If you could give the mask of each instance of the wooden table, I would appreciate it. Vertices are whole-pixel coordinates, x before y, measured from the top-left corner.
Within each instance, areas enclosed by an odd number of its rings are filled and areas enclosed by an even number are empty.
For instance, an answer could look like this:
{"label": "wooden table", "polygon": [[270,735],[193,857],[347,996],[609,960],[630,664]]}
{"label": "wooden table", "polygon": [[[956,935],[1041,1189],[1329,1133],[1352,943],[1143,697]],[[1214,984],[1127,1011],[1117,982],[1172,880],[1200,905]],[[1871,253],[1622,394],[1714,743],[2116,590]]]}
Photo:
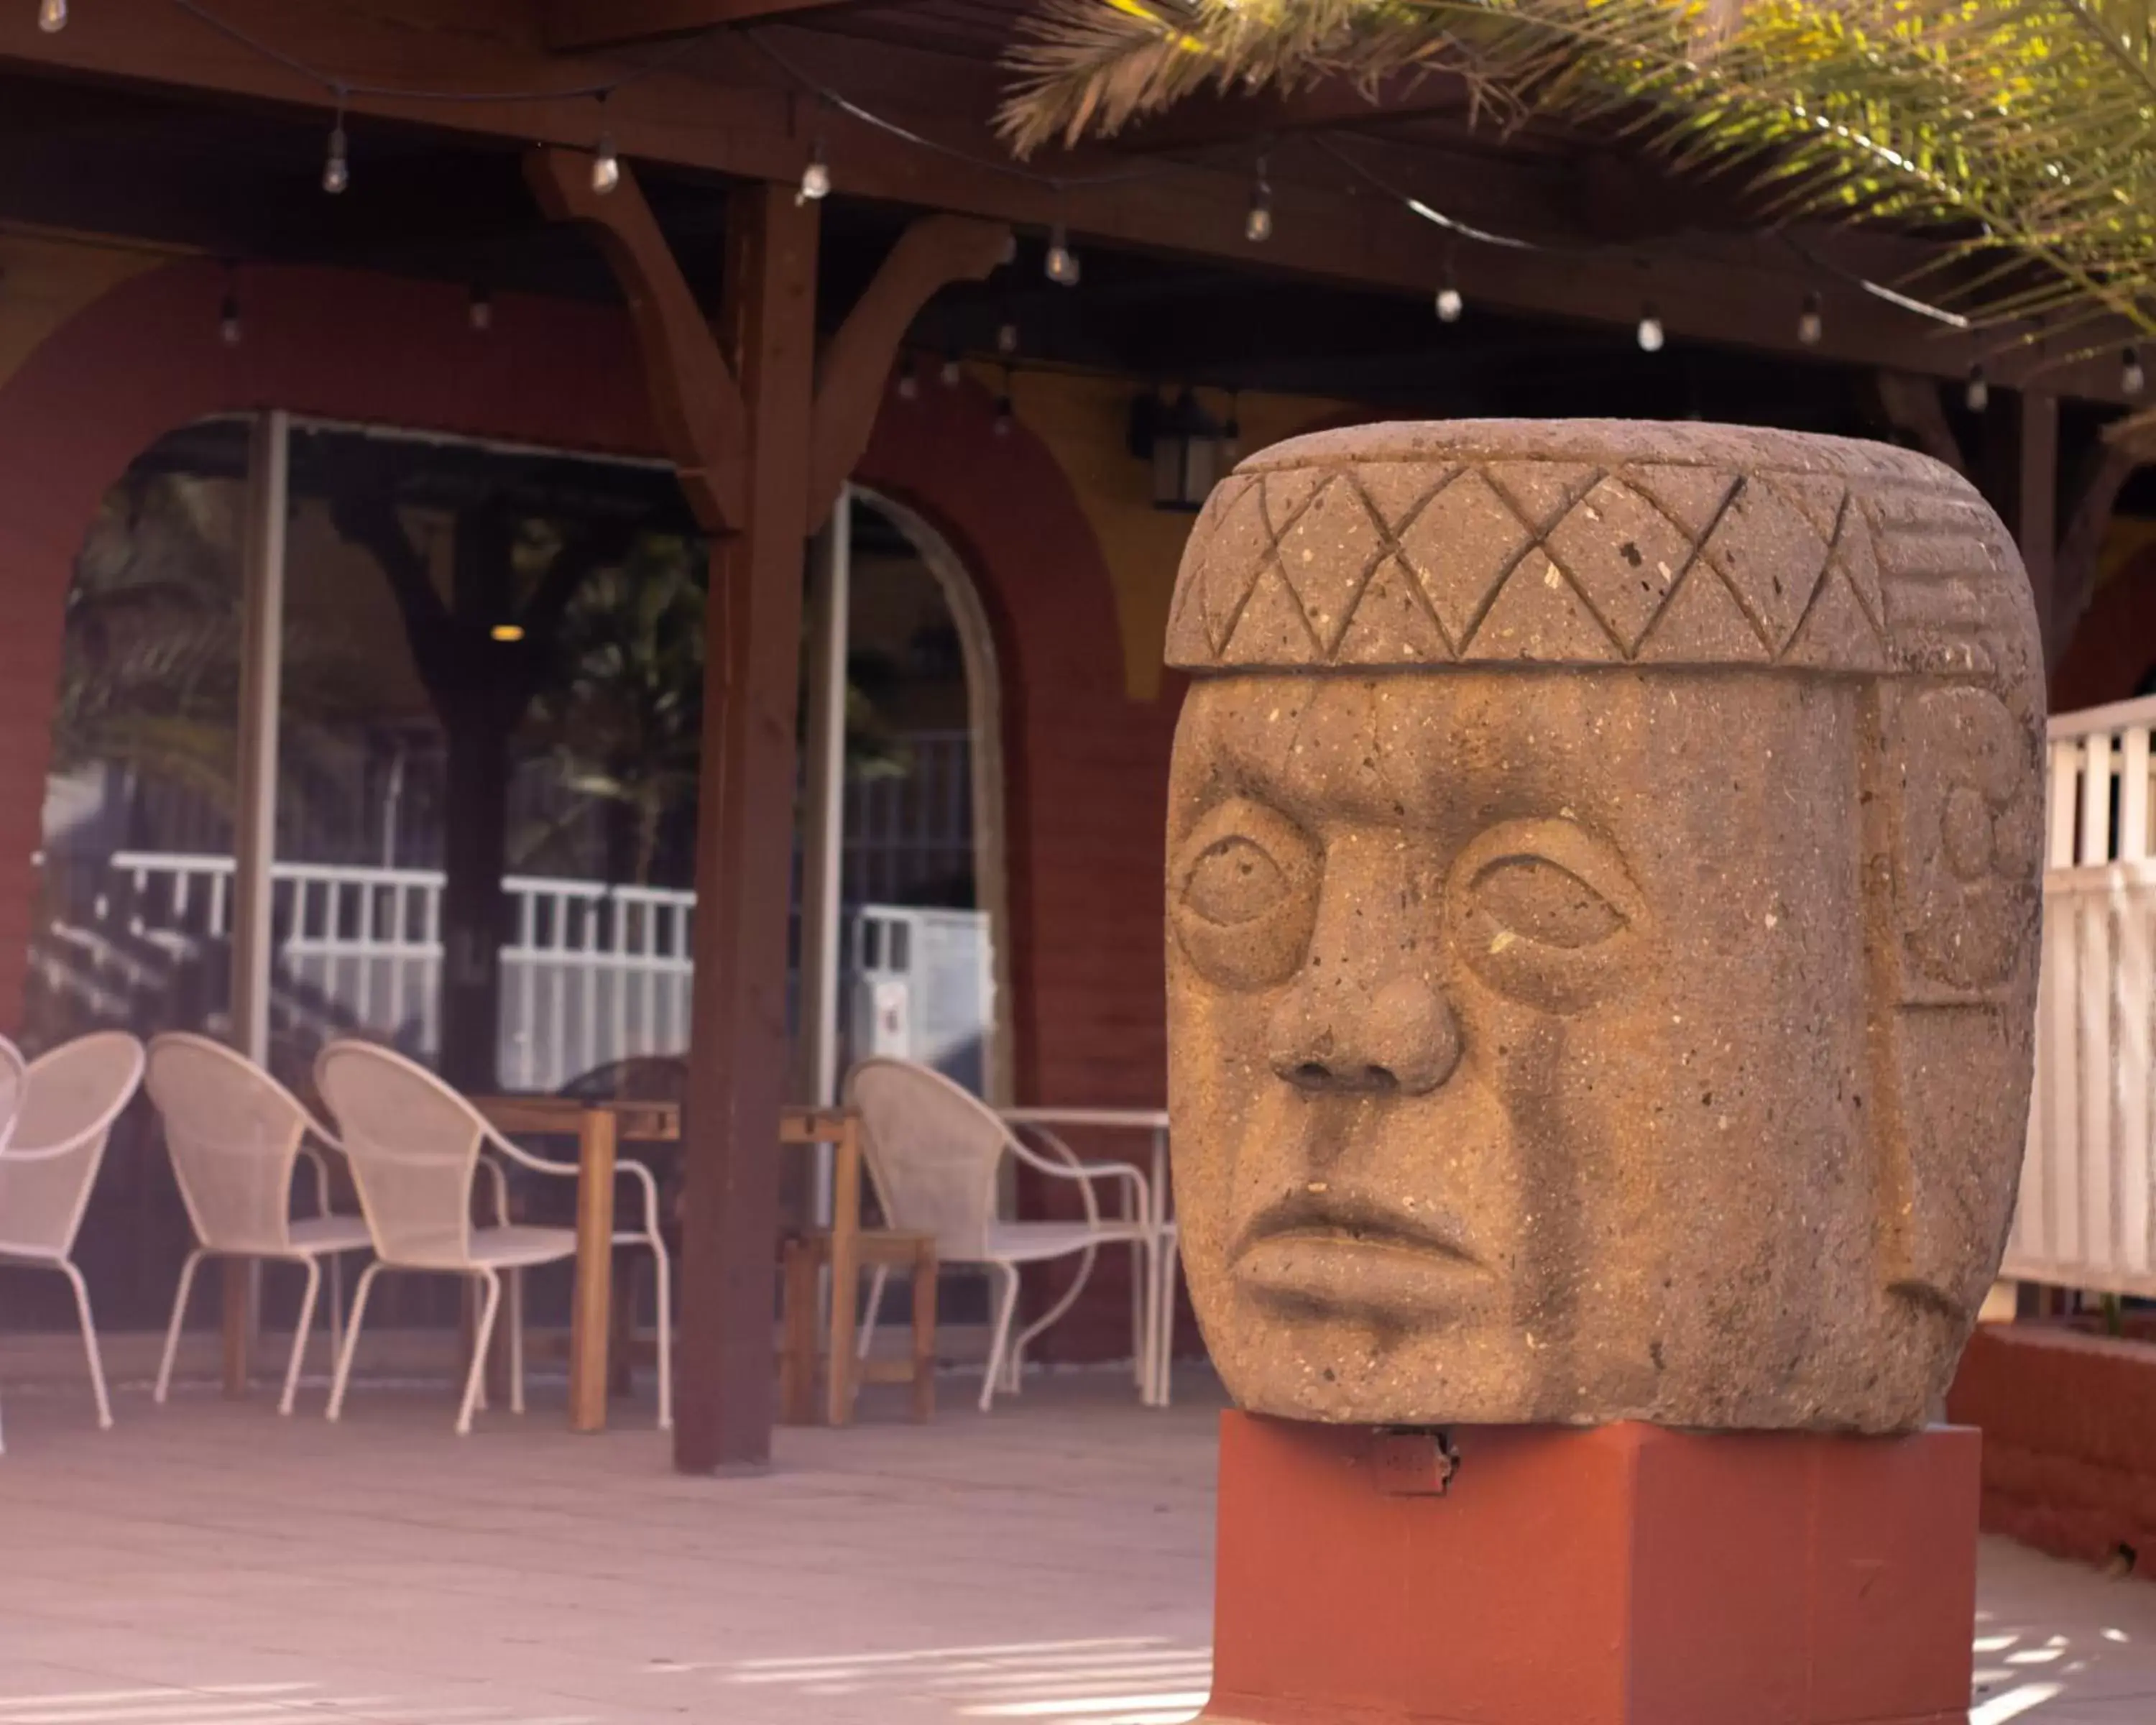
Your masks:
{"label": "wooden table", "polygon": [[[506,1134],[575,1136],[578,1144],[577,1246],[570,1358],[569,1425],[575,1432],[596,1433],[606,1428],[615,1171],[619,1144],[624,1142],[679,1142],[681,1135],[679,1105],[665,1101],[605,1101],[536,1095],[505,1095],[470,1099],[496,1129]],[[827,1345],[829,1353],[825,1411],[829,1424],[846,1424],[850,1414],[850,1371],[855,1348],[855,1301],[845,1295],[857,1284],[860,1197],[860,1139],[855,1117],[842,1111],[790,1106],[782,1110],[779,1141],[786,1146],[833,1145],[832,1287]]]}

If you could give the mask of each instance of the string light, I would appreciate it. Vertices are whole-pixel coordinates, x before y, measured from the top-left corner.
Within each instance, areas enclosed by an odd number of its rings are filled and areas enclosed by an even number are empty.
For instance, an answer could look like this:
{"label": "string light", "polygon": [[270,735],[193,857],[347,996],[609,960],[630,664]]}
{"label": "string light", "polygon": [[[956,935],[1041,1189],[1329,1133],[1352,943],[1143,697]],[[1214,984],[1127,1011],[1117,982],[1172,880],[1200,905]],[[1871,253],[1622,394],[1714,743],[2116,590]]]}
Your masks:
{"label": "string light", "polygon": [[1274,228],[1271,188],[1268,181],[1266,159],[1262,156],[1258,158],[1255,180],[1245,223],[1245,237],[1251,244],[1263,244],[1272,237]]}
{"label": "string light", "polygon": [[350,181],[348,141],[342,110],[341,109],[329,136],[321,179],[322,191],[330,195],[340,195],[347,189]]}
{"label": "string light", "polygon": [[526,631],[522,625],[511,622],[495,624],[490,629],[490,639],[498,643],[511,644],[519,642],[525,639]]}
{"label": "string light", "polygon": [[1451,324],[1459,322],[1464,312],[1464,298],[1449,270],[1446,277],[1435,295],[1435,309],[1436,316],[1442,323]]}
{"label": "string light", "polygon": [[592,191],[602,196],[613,193],[619,185],[623,174],[615,142],[610,132],[602,132],[598,141],[593,161],[590,181]]}
{"label": "string light", "polygon": [[902,400],[910,402],[917,399],[920,391],[915,357],[910,351],[901,354],[895,387],[896,394]]}
{"label": "string light", "polygon": [[244,334],[240,306],[236,290],[228,286],[221,303],[219,316],[219,336],[223,345],[230,348],[239,345]]}
{"label": "string light", "polygon": [[1663,324],[1654,305],[1650,301],[1643,307],[1635,331],[1637,344],[1640,350],[1648,353],[1660,352],[1665,345],[1666,334]]}
{"label": "string light", "polygon": [[1060,223],[1052,228],[1045,265],[1045,274],[1052,283],[1066,287],[1075,287],[1081,280],[1081,266],[1078,257],[1070,244],[1066,228]]}
{"label": "string light", "polygon": [[2128,346],[2123,352],[2120,377],[2120,386],[2123,393],[2130,395],[2139,395],[2146,386],[2145,373],[2137,347]]}
{"label": "string light", "polygon": [[468,321],[470,328],[475,333],[485,333],[491,329],[493,319],[493,306],[490,291],[484,285],[475,285],[471,290],[468,306]]}
{"label": "string light", "polygon": [[1006,356],[1014,355],[1019,348],[1020,337],[1019,326],[1014,320],[1006,318],[998,327],[995,343],[998,353]]}
{"label": "string light", "polygon": [[803,171],[796,198],[797,205],[812,202],[819,202],[828,197],[832,188],[832,182],[823,141],[819,137],[814,144],[810,157]]}
{"label": "string light", "polygon": [[963,367],[960,355],[954,350],[947,353],[940,369],[940,381],[945,388],[956,388],[963,380]]}
{"label": "string light", "polygon": [[1001,390],[997,398],[991,429],[993,436],[1001,439],[1010,437],[1014,420],[1014,411],[1012,393],[1012,375],[1009,367],[1005,367],[1004,373]]}
{"label": "string light", "polygon": [[41,0],[38,13],[38,21],[40,30],[48,34],[59,33],[65,28],[69,21],[68,0]]}
{"label": "string light", "polygon": [[1822,341],[1824,331],[1823,313],[1820,297],[1816,291],[1808,291],[1805,295],[1797,325],[1797,338],[1805,347],[1815,347]]}
{"label": "string light", "polygon": [[1989,396],[1989,387],[1984,367],[1980,362],[1970,366],[1964,396],[1964,404],[1969,411],[1982,414],[1988,407]]}

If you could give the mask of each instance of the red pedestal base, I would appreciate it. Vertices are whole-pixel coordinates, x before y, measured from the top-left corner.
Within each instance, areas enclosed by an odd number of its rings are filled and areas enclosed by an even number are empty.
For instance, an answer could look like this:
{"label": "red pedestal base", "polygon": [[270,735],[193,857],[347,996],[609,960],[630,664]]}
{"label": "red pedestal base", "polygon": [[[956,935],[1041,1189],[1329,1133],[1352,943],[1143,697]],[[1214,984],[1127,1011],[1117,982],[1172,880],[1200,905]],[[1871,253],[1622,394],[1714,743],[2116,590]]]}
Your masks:
{"label": "red pedestal base", "polygon": [[1458,1463],[1448,1481],[1434,1439],[1229,1414],[1222,1422],[1214,1691],[1204,1719],[1237,1725],[1965,1725],[1971,1679],[1980,1437],[1974,1430],[1941,1427],[1898,1440],[1784,1434],[1691,1435],[1635,1424],[1595,1429],[1461,1427],[1449,1435]]}

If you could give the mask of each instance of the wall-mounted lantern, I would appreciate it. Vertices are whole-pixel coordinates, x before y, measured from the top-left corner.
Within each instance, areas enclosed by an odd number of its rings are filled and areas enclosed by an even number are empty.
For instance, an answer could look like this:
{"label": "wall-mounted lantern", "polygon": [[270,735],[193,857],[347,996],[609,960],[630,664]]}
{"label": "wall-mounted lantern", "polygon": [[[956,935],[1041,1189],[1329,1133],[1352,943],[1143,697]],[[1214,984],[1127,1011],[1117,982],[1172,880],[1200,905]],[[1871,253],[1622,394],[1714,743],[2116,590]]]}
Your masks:
{"label": "wall-mounted lantern", "polygon": [[1213,418],[1188,388],[1170,402],[1150,393],[1137,398],[1132,403],[1129,441],[1132,454],[1151,463],[1152,502],[1156,509],[1192,513],[1201,508],[1216,483],[1231,470],[1239,458],[1238,429],[1232,418],[1225,425]]}

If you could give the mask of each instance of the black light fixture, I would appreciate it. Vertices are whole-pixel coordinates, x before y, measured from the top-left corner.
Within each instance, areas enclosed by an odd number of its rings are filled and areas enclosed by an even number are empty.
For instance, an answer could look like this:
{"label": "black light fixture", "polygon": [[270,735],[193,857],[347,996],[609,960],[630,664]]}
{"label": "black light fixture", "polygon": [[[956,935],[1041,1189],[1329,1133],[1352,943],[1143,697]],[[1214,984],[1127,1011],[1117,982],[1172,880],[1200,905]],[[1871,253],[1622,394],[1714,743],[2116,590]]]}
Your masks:
{"label": "black light fixture", "polygon": [[1132,453],[1152,466],[1152,506],[1165,511],[1191,513],[1201,509],[1218,480],[1230,469],[1236,459],[1233,429],[1214,418],[1187,387],[1171,402],[1150,393],[1137,397],[1132,404],[1129,443]]}

